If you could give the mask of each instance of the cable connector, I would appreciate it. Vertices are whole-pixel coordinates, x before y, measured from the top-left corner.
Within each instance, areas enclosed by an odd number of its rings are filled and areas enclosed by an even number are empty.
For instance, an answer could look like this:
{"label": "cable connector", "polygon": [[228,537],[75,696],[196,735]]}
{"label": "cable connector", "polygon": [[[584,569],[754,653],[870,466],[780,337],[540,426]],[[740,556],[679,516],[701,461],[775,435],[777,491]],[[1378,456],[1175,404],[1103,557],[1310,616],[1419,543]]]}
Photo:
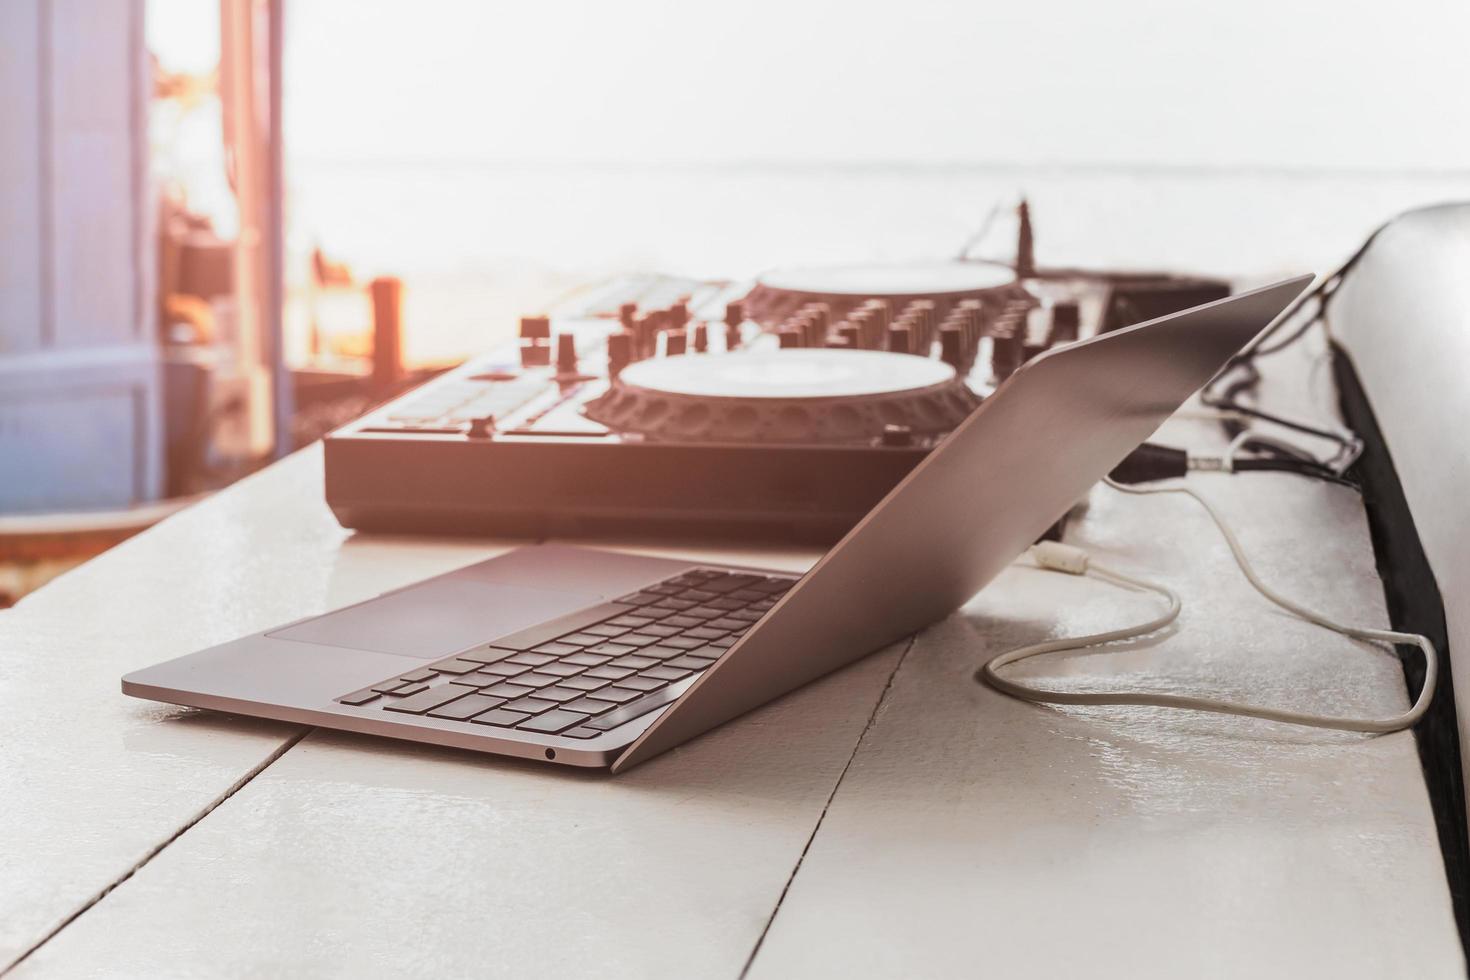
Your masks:
{"label": "cable connector", "polygon": [[1080,548],[1054,541],[1041,541],[1031,546],[1028,553],[1041,568],[1076,575],[1083,575],[1088,571],[1089,553]]}
{"label": "cable connector", "polygon": [[1126,484],[1146,483],[1185,476],[1190,466],[1190,460],[1186,451],[1168,446],[1145,442],[1135,449],[1109,473],[1113,480]]}

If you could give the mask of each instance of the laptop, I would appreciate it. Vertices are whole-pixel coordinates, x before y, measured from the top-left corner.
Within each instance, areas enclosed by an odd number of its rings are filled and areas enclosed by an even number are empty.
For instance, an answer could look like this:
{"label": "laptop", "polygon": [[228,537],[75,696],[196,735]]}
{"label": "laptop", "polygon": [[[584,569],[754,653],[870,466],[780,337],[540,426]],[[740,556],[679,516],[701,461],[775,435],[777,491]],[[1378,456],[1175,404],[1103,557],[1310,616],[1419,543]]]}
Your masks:
{"label": "laptop", "polygon": [[1307,275],[1044,352],[1007,379],[805,575],[549,544],[531,546],[373,598],[135,672],[123,677],[123,693],[148,699],[567,765],[622,771],[902,638],[949,614],[986,585],[1279,314],[1311,281]]}

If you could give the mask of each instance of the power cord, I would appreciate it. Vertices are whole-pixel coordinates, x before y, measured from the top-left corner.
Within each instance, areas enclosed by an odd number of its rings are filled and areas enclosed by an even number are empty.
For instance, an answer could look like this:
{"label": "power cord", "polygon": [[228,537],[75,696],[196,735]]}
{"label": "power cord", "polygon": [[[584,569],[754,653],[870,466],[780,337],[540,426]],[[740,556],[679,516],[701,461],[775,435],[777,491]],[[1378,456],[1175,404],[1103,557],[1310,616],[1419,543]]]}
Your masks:
{"label": "power cord", "polygon": [[1437,652],[1429,639],[1422,635],[1344,625],[1278,594],[1258,577],[1233,530],[1216,508],[1191,488],[1180,486],[1148,488],[1128,487],[1109,478],[1103,482],[1118,492],[1137,495],[1176,493],[1190,497],[1200,505],[1215,523],[1247,581],[1266,599],[1303,620],[1355,639],[1387,644],[1411,644],[1420,648],[1426,661],[1424,683],[1416,701],[1408,711],[1382,720],[1320,715],[1250,705],[1219,699],[1172,694],[1131,691],[1092,693],[1067,692],[1038,687],[1006,679],[997,672],[1001,668],[1039,655],[1092,647],[1151,634],[1176,621],[1183,603],[1172,589],[1095,564],[1085,550],[1055,542],[1040,542],[1027,552],[1039,567],[1048,570],[1092,577],[1118,586],[1156,593],[1168,603],[1166,611],[1151,621],[1122,629],[1037,643],[1001,654],[982,666],[975,674],[976,679],[1014,698],[1039,703],[1086,705],[1141,705],[1220,713],[1312,727],[1379,734],[1410,728],[1423,716],[1433,698],[1438,674]]}

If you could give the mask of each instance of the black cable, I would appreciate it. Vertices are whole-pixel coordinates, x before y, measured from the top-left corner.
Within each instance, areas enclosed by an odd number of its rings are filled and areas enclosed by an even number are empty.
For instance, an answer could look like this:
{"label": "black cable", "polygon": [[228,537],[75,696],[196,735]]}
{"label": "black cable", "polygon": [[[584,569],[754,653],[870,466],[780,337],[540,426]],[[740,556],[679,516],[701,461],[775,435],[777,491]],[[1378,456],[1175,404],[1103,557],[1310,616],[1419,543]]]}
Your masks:
{"label": "black cable", "polygon": [[[1109,475],[1116,482],[1132,485],[1182,477],[1192,469],[1186,450],[1148,442],[1142,444],[1113,469]],[[1357,484],[1340,476],[1329,467],[1316,461],[1287,457],[1251,457],[1232,460],[1230,470],[1220,472],[1286,472],[1351,488],[1361,492]]]}
{"label": "black cable", "polygon": [[1254,458],[1234,461],[1232,472],[1286,472],[1320,480],[1349,488],[1361,494],[1361,488],[1357,483],[1336,474],[1319,464],[1296,463],[1286,460]]}

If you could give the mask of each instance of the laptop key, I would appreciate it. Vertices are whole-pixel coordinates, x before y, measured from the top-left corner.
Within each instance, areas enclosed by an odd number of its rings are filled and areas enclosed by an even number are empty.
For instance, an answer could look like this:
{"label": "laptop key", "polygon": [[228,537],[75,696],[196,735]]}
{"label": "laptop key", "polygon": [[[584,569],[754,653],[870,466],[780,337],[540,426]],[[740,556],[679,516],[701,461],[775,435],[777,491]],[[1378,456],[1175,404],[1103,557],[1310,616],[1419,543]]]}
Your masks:
{"label": "laptop key", "polygon": [[591,677],[584,674],[566,679],[558,686],[562,688],[570,688],[585,692],[599,689],[612,683],[611,679]]}
{"label": "laptop key", "polygon": [[503,683],[487,689],[483,693],[493,696],[510,699],[519,697],[533,693],[535,689],[531,687],[517,685],[510,683]]}
{"label": "laptop key", "polygon": [[615,657],[634,652],[635,647],[609,642],[589,648],[587,652],[600,655],[606,655]]}
{"label": "laptop key", "polygon": [[559,707],[558,702],[532,697],[525,697],[508,703],[504,705],[505,710],[528,714],[536,714]]}
{"label": "laptop key", "polygon": [[534,667],[553,662],[556,658],[547,654],[526,652],[521,652],[508,659],[508,663],[516,663]]}
{"label": "laptop key", "polygon": [[538,688],[547,687],[558,683],[563,679],[557,675],[543,672],[538,670],[521,675],[514,679],[514,685]]}
{"label": "laptop key", "polygon": [[675,668],[665,664],[660,666],[648,668],[640,672],[638,676],[653,678],[670,682],[679,680],[690,675],[691,671],[687,669]]}
{"label": "laptop key", "polygon": [[616,642],[621,645],[642,646],[658,642],[662,638],[657,636],[648,636],[637,633],[628,633],[617,638]]}
{"label": "laptop key", "polygon": [[618,702],[601,700],[586,697],[580,700],[568,703],[563,706],[564,710],[576,712],[586,715],[597,715],[618,708]]}
{"label": "laptop key", "polygon": [[389,711],[413,714],[423,714],[434,708],[461,697],[476,693],[475,689],[451,683],[430,689],[426,689],[412,696],[384,705],[385,709]]}
{"label": "laptop key", "polygon": [[764,593],[748,588],[737,590],[727,594],[727,600],[736,600],[743,604],[755,601],[761,601],[767,597]]}
{"label": "laptop key", "polygon": [[539,698],[564,702],[585,696],[587,691],[560,685],[556,685],[538,690],[535,696]]}
{"label": "laptop key", "polygon": [[505,703],[503,699],[486,696],[482,694],[473,694],[434,708],[426,713],[429,717],[453,720],[467,720],[474,716],[497,707]]}
{"label": "laptop key", "polygon": [[702,619],[680,615],[671,617],[663,621],[660,625],[671,626],[680,629],[700,626],[705,621]]}
{"label": "laptop key", "polygon": [[581,631],[585,634],[607,638],[619,636],[629,631],[629,627],[614,626],[606,624],[599,624],[585,628]]}
{"label": "laptop key", "polygon": [[571,613],[515,633],[495,639],[490,646],[527,650],[626,612],[626,607],[612,603],[605,603]]}
{"label": "laptop key", "polygon": [[470,718],[473,723],[487,725],[510,728],[531,716],[524,713],[506,710],[501,707]]}
{"label": "laptop key", "polygon": [[703,639],[695,638],[686,635],[663,639],[659,645],[664,647],[688,650],[696,649],[702,646],[706,645]]}
{"label": "laptop key", "polygon": [[529,665],[505,662],[486,665],[478,674],[491,675],[503,678],[513,677],[525,673],[531,669]]}
{"label": "laptop key", "polygon": [[346,695],[337,699],[338,702],[351,706],[361,706],[372,702],[380,697],[380,693],[371,689],[367,689]]}
{"label": "laptop key", "polygon": [[732,635],[711,641],[709,645],[716,648],[727,648],[734,645],[740,639],[740,635]]}
{"label": "laptop key", "polygon": [[620,704],[634,699],[640,696],[641,692],[637,690],[623,688],[615,686],[611,686],[595,692],[589,692],[587,697],[603,701],[615,702]]}
{"label": "laptop key", "polygon": [[566,664],[588,667],[599,666],[608,662],[612,658],[583,652],[563,658],[560,662]]}
{"label": "laptop key", "polygon": [[531,652],[560,658],[579,651],[582,647],[563,643],[552,642],[535,647]]}
{"label": "laptop key", "polygon": [[420,669],[407,674],[401,675],[400,679],[405,682],[422,682],[430,680],[437,676],[437,671],[426,669]]}
{"label": "laptop key", "polygon": [[729,631],[706,626],[689,630],[684,635],[684,637],[705,640],[709,640],[721,638]]}
{"label": "laptop key", "polygon": [[703,625],[703,622],[722,617],[726,614],[727,610],[706,606],[699,606],[686,611],[685,616],[696,619],[700,621],[695,625]]}
{"label": "laptop key", "polygon": [[670,681],[642,675],[637,675],[620,680],[617,684],[621,687],[643,691],[652,691],[664,686]]}
{"label": "laptop key", "polygon": [[458,659],[472,661],[486,665],[496,663],[515,654],[517,651],[507,649],[487,648],[461,653],[456,655]]}
{"label": "laptop key", "polygon": [[401,686],[391,691],[387,692],[394,697],[404,697],[414,695],[430,689],[429,685],[421,683]]}
{"label": "laptop key", "polygon": [[605,625],[613,627],[626,627],[630,629],[635,629],[649,624],[655,621],[650,617],[632,615],[625,615],[607,621]]}
{"label": "laptop key", "polygon": [[723,630],[726,631],[746,628],[748,624],[746,621],[723,616],[722,618],[706,622],[702,628]]}
{"label": "laptop key", "polygon": [[370,689],[380,694],[389,694],[395,692],[401,688],[412,686],[396,678],[394,678],[379,684],[375,685]]}
{"label": "laptop key", "polygon": [[578,647],[585,647],[592,646],[605,641],[605,637],[578,632],[561,637],[557,642]]}
{"label": "laptop key", "polygon": [[635,673],[630,669],[613,667],[609,665],[589,669],[581,676],[600,678],[615,681]]}
{"label": "laptop key", "polygon": [[656,593],[643,592],[623,597],[614,601],[619,604],[637,607],[648,606],[661,600],[665,597]]}
{"label": "laptop key", "polygon": [[689,655],[667,661],[667,666],[678,668],[686,668],[692,670],[701,670],[714,663],[713,659]]}
{"label": "laptop key", "polygon": [[560,733],[562,737],[586,739],[595,737],[603,733],[588,727],[579,727]]}
{"label": "laptop key", "polygon": [[687,651],[683,649],[664,646],[660,645],[644,648],[639,651],[640,655],[661,660],[666,660],[685,655]]}
{"label": "laptop key", "polygon": [[635,655],[626,655],[616,659],[611,662],[611,666],[632,668],[636,670],[655,665],[660,661],[654,658]]}
{"label": "laptop key", "polygon": [[747,624],[756,622],[763,618],[765,612],[748,609],[733,612],[726,618],[739,621]]}
{"label": "laptop key", "polygon": [[479,669],[481,664],[477,662],[455,658],[450,659],[431,664],[432,669],[438,672],[457,675],[471,672]]}
{"label": "laptop key", "polygon": [[743,609],[748,605],[748,601],[742,601],[731,598],[715,599],[703,605],[707,608],[728,611],[733,611]]}
{"label": "laptop key", "polygon": [[549,734],[556,734],[568,728],[577,727],[588,720],[587,715],[559,709],[550,711],[528,720],[517,726],[519,730],[531,731]]}
{"label": "laptop key", "polygon": [[571,664],[559,662],[545,665],[538,668],[538,672],[559,677],[568,677],[580,673],[583,669],[582,665]]}
{"label": "laptop key", "polygon": [[701,584],[700,588],[706,591],[721,593],[727,593],[751,586],[764,580],[764,576],[736,574],[729,574],[717,579],[711,579]]}
{"label": "laptop key", "polygon": [[680,631],[679,627],[667,625],[665,622],[642,627],[633,635],[647,635],[657,637],[664,637],[674,635]]}

